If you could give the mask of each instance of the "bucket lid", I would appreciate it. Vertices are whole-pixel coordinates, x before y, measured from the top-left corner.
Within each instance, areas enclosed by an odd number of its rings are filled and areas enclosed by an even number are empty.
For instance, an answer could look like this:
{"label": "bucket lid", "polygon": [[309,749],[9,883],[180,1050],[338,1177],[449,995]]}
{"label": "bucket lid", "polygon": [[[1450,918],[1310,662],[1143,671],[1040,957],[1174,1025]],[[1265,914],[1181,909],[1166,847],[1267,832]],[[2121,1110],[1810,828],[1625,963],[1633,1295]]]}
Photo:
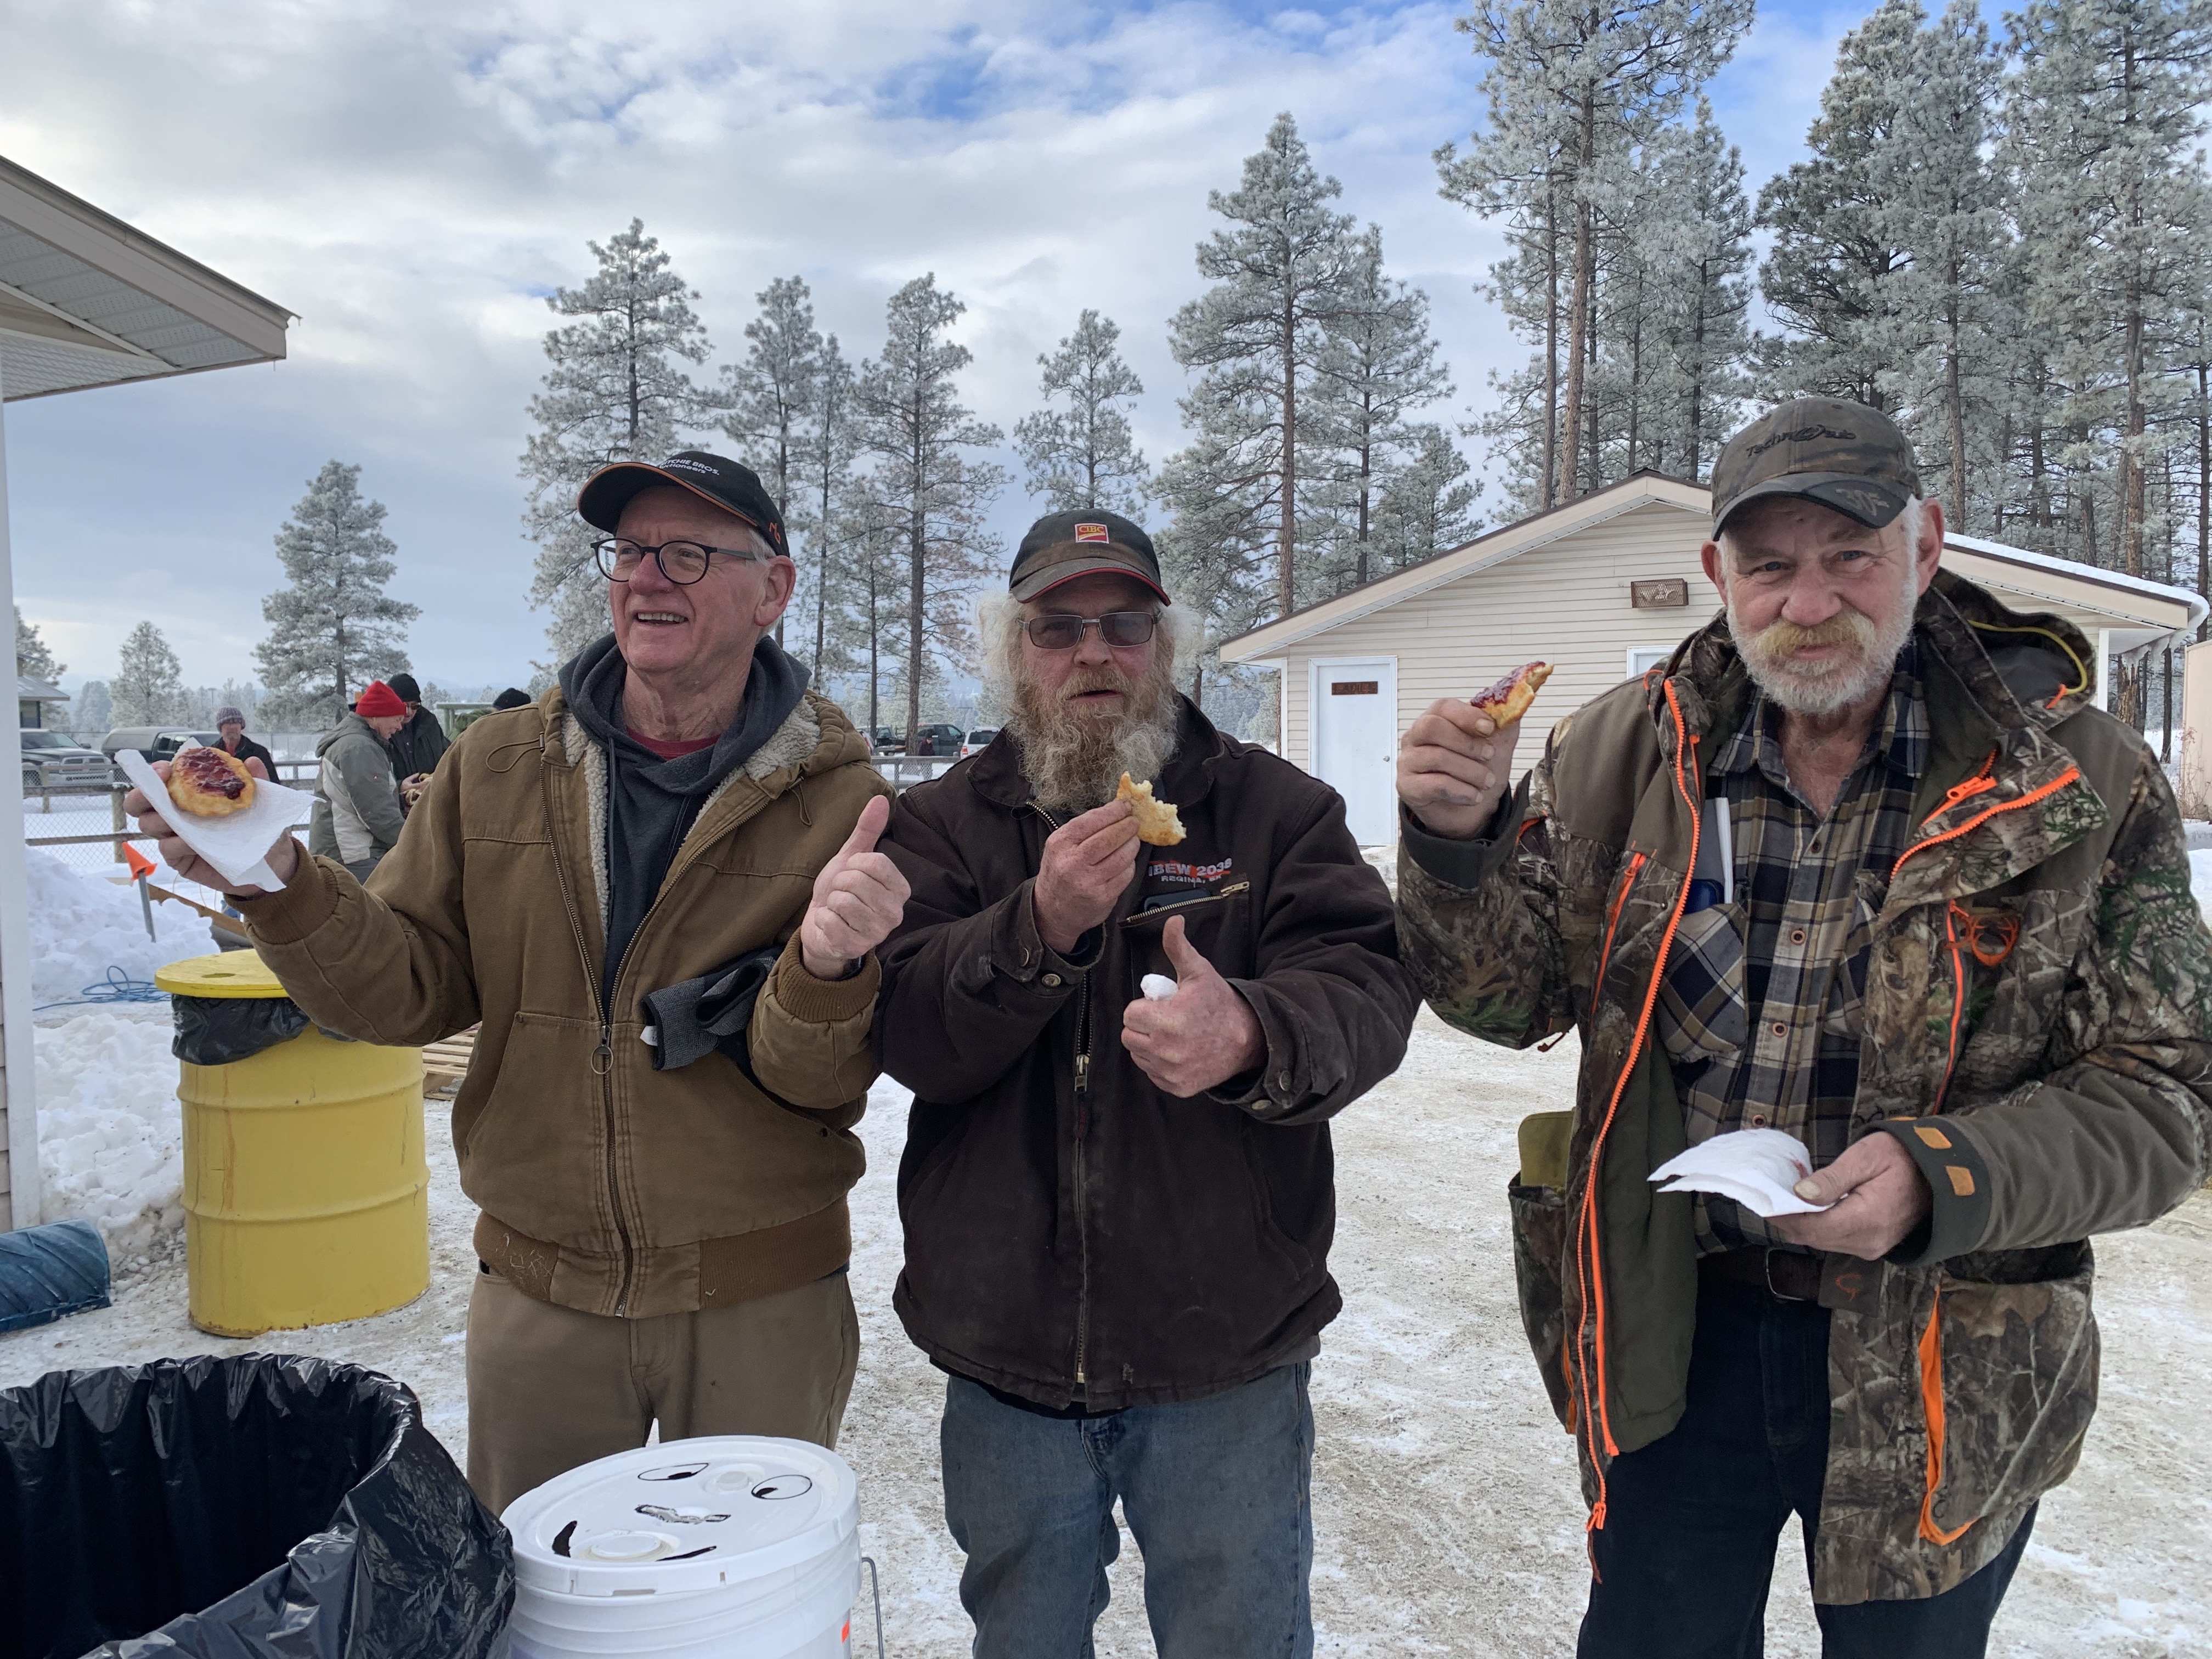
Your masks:
{"label": "bucket lid", "polygon": [[276,975],[254,949],[244,949],[184,959],[157,969],[154,979],[158,988],[170,994],[204,998],[256,999],[282,998],[287,994]]}
{"label": "bucket lid", "polygon": [[850,1468],[834,1453],[805,1441],[763,1437],[702,1437],[649,1446],[601,1459],[567,1473],[514,1500],[500,1517],[514,1536],[518,1584],[529,1589],[586,1597],[701,1590],[757,1578],[813,1560],[854,1534],[858,1523],[857,1482]]}

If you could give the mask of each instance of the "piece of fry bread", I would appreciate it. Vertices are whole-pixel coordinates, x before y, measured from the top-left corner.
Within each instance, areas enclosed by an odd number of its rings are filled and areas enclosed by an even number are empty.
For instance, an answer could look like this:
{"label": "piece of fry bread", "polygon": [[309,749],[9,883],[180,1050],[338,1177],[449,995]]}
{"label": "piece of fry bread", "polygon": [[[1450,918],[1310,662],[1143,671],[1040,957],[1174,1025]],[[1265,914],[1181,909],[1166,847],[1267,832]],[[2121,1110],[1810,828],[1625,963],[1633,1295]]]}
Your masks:
{"label": "piece of fry bread", "polygon": [[245,763],[224,750],[196,745],[179,751],[173,761],[168,790],[173,803],[181,811],[199,817],[223,817],[246,811],[254,800],[255,781]]}
{"label": "piece of fry bread", "polygon": [[1534,701],[1537,692],[1552,673],[1553,666],[1542,661],[1532,662],[1511,672],[1486,690],[1469,700],[1474,708],[1489,715],[1495,725],[1501,727],[1522,718]]}
{"label": "piece of fry bread", "polygon": [[1156,846],[1171,846],[1180,842],[1186,837],[1176,805],[1155,799],[1151,781],[1134,782],[1126,771],[1121,775],[1115,799],[1130,802],[1139,827],[1139,841]]}

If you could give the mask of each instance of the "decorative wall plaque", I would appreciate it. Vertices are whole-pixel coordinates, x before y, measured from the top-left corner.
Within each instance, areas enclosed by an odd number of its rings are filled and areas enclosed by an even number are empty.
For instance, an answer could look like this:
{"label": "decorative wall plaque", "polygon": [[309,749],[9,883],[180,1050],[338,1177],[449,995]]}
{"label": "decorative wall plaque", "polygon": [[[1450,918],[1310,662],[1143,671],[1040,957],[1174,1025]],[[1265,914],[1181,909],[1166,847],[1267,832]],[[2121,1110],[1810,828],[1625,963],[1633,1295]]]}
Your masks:
{"label": "decorative wall plaque", "polygon": [[1633,608],[1669,608],[1686,607],[1689,601],[1687,580],[1683,578],[1669,578],[1634,580],[1631,582],[1631,602]]}

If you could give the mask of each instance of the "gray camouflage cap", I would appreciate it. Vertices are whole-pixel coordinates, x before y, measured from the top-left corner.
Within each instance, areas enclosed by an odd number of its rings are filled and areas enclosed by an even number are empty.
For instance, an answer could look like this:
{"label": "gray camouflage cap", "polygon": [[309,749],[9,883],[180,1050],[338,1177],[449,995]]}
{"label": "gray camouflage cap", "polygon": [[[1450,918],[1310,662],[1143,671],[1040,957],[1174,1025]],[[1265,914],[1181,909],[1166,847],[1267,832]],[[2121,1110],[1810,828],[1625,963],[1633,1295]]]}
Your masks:
{"label": "gray camouflage cap", "polygon": [[1715,537],[1730,514],[1751,501],[1775,495],[1801,496],[1874,529],[1894,521],[1910,499],[1922,493],[1910,441],[1889,417],[1867,405],[1839,399],[1804,397],[1778,404],[1735,434],[1724,445],[1712,471],[1711,490]]}

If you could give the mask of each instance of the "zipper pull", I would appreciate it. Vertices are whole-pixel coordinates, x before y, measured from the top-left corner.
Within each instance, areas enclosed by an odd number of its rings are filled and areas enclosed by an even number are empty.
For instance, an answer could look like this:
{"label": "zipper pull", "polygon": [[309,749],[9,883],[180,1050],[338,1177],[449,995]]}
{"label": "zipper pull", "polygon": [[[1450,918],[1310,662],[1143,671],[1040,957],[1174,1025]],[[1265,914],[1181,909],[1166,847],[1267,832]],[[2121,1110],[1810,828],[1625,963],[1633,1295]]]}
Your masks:
{"label": "zipper pull", "polygon": [[606,1028],[603,1027],[600,1039],[592,1054],[592,1066],[594,1075],[604,1077],[610,1073],[611,1063],[611,1036]]}
{"label": "zipper pull", "polygon": [[1077,1054],[1075,1060],[1074,1082],[1075,1091],[1079,1094],[1087,1093],[1091,1056],[1087,1053]]}

